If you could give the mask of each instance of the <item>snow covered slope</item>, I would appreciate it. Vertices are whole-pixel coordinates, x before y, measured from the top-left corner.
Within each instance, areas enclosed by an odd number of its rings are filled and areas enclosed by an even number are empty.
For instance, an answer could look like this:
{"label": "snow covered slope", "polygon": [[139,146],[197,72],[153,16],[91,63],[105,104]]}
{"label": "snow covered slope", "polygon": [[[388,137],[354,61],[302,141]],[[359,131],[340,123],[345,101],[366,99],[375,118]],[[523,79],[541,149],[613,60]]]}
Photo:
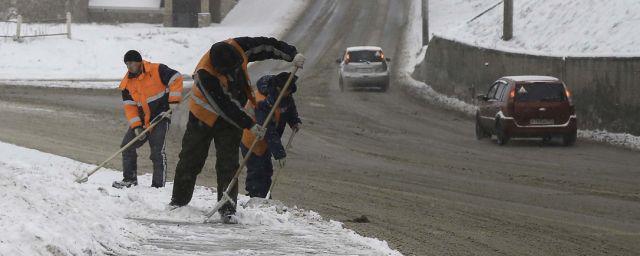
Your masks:
{"label": "snow covered slope", "polygon": [[[212,43],[232,37],[245,36],[266,36],[281,37],[303,10],[310,0],[243,0],[228,14],[222,24],[215,24],[207,28],[166,28],[161,25],[139,24],[106,25],[88,24],[74,24],[72,28],[72,40],[62,37],[38,38],[25,39],[25,42],[19,43],[9,39],[0,39],[0,80],[16,79],[35,80],[61,79],[65,80],[84,79],[121,79],[126,70],[122,60],[124,53],[130,49],[138,49],[144,58],[156,62],[164,63],[185,74],[191,74],[201,56],[208,50]],[[13,26],[9,24],[0,22],[0,31],[3,31],[2,26]],[[115,88],[119,84],[115,81],[111,87]]]}
{"label": "snow covered slope", "polygon": [[[468,15],[459,16],[464,23],[453,29],[440,30],[436,29],[436,34],[446,38],[482,47],[529,54],[559,56],[640,56],[640,34],[638,30],[640,23],[640,0],[617,0],[613,1],[603,0],[515,0],[514,5],[514,38],[507,42],[501,40],[502,31],[503,9],[501,5],[470,23],[466,23]],[[454,0],[467,8],[479,0]],[[456,12],[452,12],[448,15],[451,21],[456,19]],[[490,5],[499,1],[491,0],[482,0]],[[432,11],[438,13],[438,9]]]}
{"label": "snow covered slope", "polygon": [[[72,173],[87,169],[92,166],[65,158],[0,142],[0,233],[0,255],[211,255],[298,255],[303,254],[356,255],[400,255],[388,247],[387,243],[374,239],[361,237],[350,230],[344,229],[339,222],[323,220],[318,214],[298,209],[290,209],[279,214],[275,207],[238,208],[239,225],[226,225],[218,223],[203,224],[203,214],[215,204],[215,193],[205,187],[197,187],[191,205],[172,211],[165,209],[171,196],[172,184],[162,189],[150,188],[150,176],[139,176],[141,184],[131,189],[120,190],[110,187],[112,181],[121,178],[121,174],[110,170],[100,171],[85,184],[75,184]],[[249,198],[241,196],[240,203],[245,203]]]}

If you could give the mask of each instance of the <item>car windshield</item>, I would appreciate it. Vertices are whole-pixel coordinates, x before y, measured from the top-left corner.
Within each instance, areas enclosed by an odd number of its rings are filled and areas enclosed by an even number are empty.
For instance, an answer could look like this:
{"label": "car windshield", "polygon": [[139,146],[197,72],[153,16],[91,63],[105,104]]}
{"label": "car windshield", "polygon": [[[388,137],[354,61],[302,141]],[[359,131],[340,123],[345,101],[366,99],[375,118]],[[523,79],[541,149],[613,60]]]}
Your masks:
{"label": "car windshield", "polygon": [[362,50],[360,51],[353,51],[349,52],[350,62],[381,62],[382,60],[382,55],[380,51]]}
{"label": "car windshield", "polygon": [[566,96],[563,84],[557,83],[534,83],[530,84],[520,84],[516,85],[516,101],[527,102],[540,101],[553,102],[557,102],[566,100]]}

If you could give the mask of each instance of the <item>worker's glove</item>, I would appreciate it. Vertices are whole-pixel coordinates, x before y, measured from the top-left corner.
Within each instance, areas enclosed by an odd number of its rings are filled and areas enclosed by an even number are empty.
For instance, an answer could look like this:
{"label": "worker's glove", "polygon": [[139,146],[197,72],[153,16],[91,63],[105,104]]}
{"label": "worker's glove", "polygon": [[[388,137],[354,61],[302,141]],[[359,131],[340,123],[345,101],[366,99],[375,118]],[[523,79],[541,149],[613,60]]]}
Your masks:
{"label": "worker's glove", "polygon": [[135,129],[134,127],[134,132],[137,138],[140,134],[143,134],[143,136],[142,136],[137,140],[142,141],[146,138],[146,135],[144,134],[143,133],[144,130],[140,127],[136,127]]}
{"label": "worker's glove", "polygon": [[298,132],[302,127],[302,123],[297,123],[293,125],[292,124],[291,128],[294,132]]}
{"label": "worker's glove", "polygon": [[266,131],[266,129],[257,124],[255,124],[250,130],[256,137],[258,140],[262,140],[264,138]]}
{"label": "worker's glove", "polygon": [[278,167],[279,168],[284,168],[286,161],[286,155],[287,157],[286,151],[282,149],[283,150],[276,150],[272,152],[273,157],[275,161],[274,160],[274,165]]}
{"label": "worker's glove", "polygon": [[293,62],[294,65],[299,68],[302,69],[305,61],[305,56],[299,53],[297,54],[296,54],[292,62]]}
{"label": "worker's glove", "polygon": [[286,161],[286,157],[283,157],[283,158],[275,160],[276,164],[276,165],[279,169],[283,169],[285,167]]}

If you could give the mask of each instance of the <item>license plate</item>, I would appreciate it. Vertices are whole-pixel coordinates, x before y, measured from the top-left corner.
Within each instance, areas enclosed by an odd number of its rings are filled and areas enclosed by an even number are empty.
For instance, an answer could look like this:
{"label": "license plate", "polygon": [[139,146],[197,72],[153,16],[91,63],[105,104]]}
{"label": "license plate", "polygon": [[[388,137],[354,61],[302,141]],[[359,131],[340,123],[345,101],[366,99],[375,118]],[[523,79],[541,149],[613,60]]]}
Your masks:
{"label": "license plate", "polygon": [[552,119],[531,119],[530,122],[530,124],[535,125],[550,125],[554,124],[554,120]]}
{"label": "license plate", "polygon": [[359,69],[359,72],[364,73],[371,73],[372,71],[372,69],[367,69],[369,68],[365,69]]}

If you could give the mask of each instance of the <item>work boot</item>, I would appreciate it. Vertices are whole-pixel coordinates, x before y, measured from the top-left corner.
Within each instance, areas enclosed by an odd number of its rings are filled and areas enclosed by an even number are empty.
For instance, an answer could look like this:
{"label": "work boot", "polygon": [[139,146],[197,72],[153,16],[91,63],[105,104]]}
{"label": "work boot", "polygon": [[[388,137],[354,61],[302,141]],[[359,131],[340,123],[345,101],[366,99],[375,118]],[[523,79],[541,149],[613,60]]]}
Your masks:
{"label": "work boot", "polygon": [[132,186],[137,186],[138,184],[137,180],[128,180],[124,179],[121,181],[115,181],[112,183],[112,187],[119,189],[121,189],[125,187],[128,188]]}
{"label": "work boot", "polygon": [[227,210],[223,210],[219,212],[221,217],[221,222],[224,224],[238,224],[238,220],[234,212]]}

